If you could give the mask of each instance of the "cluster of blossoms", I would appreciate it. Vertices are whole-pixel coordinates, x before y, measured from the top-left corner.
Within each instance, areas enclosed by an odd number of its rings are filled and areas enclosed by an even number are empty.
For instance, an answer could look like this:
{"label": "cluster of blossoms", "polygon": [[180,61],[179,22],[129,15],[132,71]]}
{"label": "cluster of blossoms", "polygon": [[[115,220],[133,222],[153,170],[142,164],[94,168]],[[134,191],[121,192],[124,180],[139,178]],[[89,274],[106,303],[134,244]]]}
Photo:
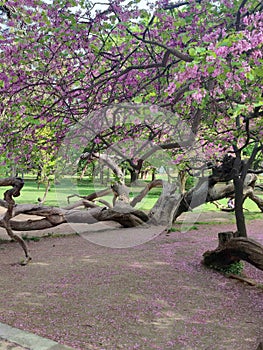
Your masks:
{"label": "cluster of blossoms", "polygon": [[[15,1],[7,1],[12,16],[1,16],[0,61],[2,68],[0,75],[1,114],[0,127],[5,132],[6,138],[0,145],[1,153],[14,152],[15,160],[27,151],[33,155],[36,148],[49,149],[56,152],[69,127],[90,114],[112,104],[127,102],[157,104],[175,112],[177,117],[193,122],[197,110],[202,110],[204,123],[213,127],[215,118],[223,123],[226,116],[235,116],[236,106],[240,103],[246,105],[246,110],[251,111],[261,98],[260,66],[262,62],[263,29],[262,12],[257,11],[258,7],[244,8],[229,1],[197,2],[193,0],[187,4],[175,4],[173,10],[166,10],[170,5],[165,1],[156,2],[155,8],[144,9],[135,1],[128,4],[121,1],[113,1],[107,7],[94,13],[85,3],[74,9],[74,1],[60,1],[22,0],[19,4]],[[93,118],[92,123],[100,128],[104,123]],[[98,136],[94,141],[98,146],[102,139]]]}

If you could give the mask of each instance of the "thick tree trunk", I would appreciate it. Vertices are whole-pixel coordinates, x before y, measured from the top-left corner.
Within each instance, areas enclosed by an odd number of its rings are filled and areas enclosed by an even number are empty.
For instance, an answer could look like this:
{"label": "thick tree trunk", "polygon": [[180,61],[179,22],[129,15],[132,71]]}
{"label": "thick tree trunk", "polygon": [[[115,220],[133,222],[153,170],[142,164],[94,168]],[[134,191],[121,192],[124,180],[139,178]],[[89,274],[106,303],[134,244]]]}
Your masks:
{"label": "thick tree trunk", "polygon": [[171,184],[163,181],[163,190],[161,194],[156,203],[151,210],[149,215],[151,219],[151,222],[155,223],[159,225],[166,225],[170,228],[172,226],[174,215],[178,208],[178,206],[181,200],[181,196],[178,192],[176,184]]}
{"label": "thick tree trunk", "polygon": [[[176,211],[175,211],[173,220],[175,221],[182,213],[195,208],[207,202],[211,202],[226,198],[235,194],[235,187],[233,183],[229,183],[227,184],[223,183],[209,184],[209,178],[206,179],[202,178],[196,186],[185,194],[181,199]],[[257,177],[253,174],[248,174],[244,181],[242,192],[242,204],[243,206],[243,201],[246,196],[254,197],[254,185]]]}
{"label": "thick tree trunk", "polygon": [[199,183],[192,189],[183,195],[181,198],[173,217],[173,222],[175,222],[178,217],[183,213],[193,209],[207,202],[210,202],[224,198],[234,193],[234,188],[233,184],[226,185],[224,184],[216,184],[210,187],[208,178],[199,181]]}

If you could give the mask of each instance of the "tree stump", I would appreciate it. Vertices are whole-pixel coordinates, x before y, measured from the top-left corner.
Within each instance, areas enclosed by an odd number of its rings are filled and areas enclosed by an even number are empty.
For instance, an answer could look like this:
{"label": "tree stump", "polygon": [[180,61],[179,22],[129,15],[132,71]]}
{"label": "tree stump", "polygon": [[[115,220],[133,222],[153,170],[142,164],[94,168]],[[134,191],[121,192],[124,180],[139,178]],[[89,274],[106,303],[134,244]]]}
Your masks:
{"label": "tree stump", "polygon": [[238,261],[243,260],[248,262],[257,268],[263,271],[263,246],[259,243],[251,239],[243,237],[236,237],[236,233],[232,232],[222,232],[218,234],[219,244],[217,248],[212,251],[208,251],[203,254],[203,263],[208,266],[216,269],[220,269],[221,267],[225,267],[233,263]]}

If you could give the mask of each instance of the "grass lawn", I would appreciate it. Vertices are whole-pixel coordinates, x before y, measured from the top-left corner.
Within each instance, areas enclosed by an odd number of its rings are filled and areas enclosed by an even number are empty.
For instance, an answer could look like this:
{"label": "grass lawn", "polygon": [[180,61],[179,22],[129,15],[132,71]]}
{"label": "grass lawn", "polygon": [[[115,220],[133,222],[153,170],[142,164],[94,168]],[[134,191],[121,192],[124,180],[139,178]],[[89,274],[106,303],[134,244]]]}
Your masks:
{"label": "grass lawn", "polygon": [[[86,180],[78,181],[66,178],[56,185],[52,185],[48,193],[45,205],[54,206],[63,206],[67,205],[67,196],[74,194],[83,195],[87,195],[96,191],[106,188],[106,185],[95,184]],[[19,204],[28,203],[38,203],[38,199],[43,197],[45,190],[45,186],[42,184],[38,185],[34,177],[26,176],[24,186],[20,197],[16,198],[16,202]],[[144,210],[148,210],[152,208],[162,190],[161,188],[153,188],[148,194],[141,203],[138,204],[138,209]],[[246,219],[256,219],[262,218],[262,214],[257,207],[256,204],[249,199],[247,199],[244,204]],[[195,209],[195,211],[219,211],[215,204],[211,203],[207,203]],[[131,189],[131,197],[138,194],[142,189],[144,187],[135,187]],[[224,207],[227,207],[227,199],[223,199],[217,202]],[[0,195],[3,199],[3,193],[8,189],[4,187],[0,187]],[[102,198],[112,203],[112,195],[106,196]],[[77,200],[77,198],[72,198],[71,202]],[[263,194],[259,193],[258,195],[263,198]]]}
{"label": "grass lawn", "polygon": [[[46,198],[45,205],[52,206],[63,206],[67,205],[67,197],[74,194],[81,195],[87,195],[92,193],[106,188],[106,185],[102,185],[98,183],[94,183],[86,180],[78,181],[73,179],[65,178],[60,183],[55,185],[53,183],[48,193]],[[38,198],[42,198],[44,194],[45,190],[45,186],[42,184],[39,185],[33,177],[27,176],[24,180],[25,184],[21,192],[20,197],[16,198],[16,203],[20,204],[27,203],[38,203]],[[151,208],[156,201],[158,197],[161,192],[161,188],[154,188],[147,196],[139,205],[141,209],[146,210]],[[131,190],[131,198],[139,193],[144,187],[133,187]],[[112,203],[112,194],[107,196],[103,197],[103,199]],[[0,187],[0,195],[3,199],[3,193],[8,189],[4,187]],[[70,199],[72,203],[78,197]]]}

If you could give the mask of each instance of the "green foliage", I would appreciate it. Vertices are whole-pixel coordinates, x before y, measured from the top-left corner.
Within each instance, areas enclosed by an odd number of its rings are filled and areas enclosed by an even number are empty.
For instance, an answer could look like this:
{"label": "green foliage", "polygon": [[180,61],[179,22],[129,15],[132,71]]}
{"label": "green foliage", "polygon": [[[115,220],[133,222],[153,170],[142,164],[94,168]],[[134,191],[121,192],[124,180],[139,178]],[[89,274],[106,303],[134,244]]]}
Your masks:
{"label": "green foliage", "polygon": [[190,190],[193,186],[194,187],[195,178],[192,176],[188,176],[186,182],[185,187],[186,191]]}
{"label": "green foliage", "polygon": [[168,232],[177,232],[178,230],[178,228],[174,227],[170,227],[172,228],[168,229]]}
{"label": "green foliage", "polygon": [[227,275],[228,274],[241,275],[244,268],[244,263],[241,261],[237,261],[239,262],[236,262],[226,266],[211,266],[211,268],[212,268]]}

